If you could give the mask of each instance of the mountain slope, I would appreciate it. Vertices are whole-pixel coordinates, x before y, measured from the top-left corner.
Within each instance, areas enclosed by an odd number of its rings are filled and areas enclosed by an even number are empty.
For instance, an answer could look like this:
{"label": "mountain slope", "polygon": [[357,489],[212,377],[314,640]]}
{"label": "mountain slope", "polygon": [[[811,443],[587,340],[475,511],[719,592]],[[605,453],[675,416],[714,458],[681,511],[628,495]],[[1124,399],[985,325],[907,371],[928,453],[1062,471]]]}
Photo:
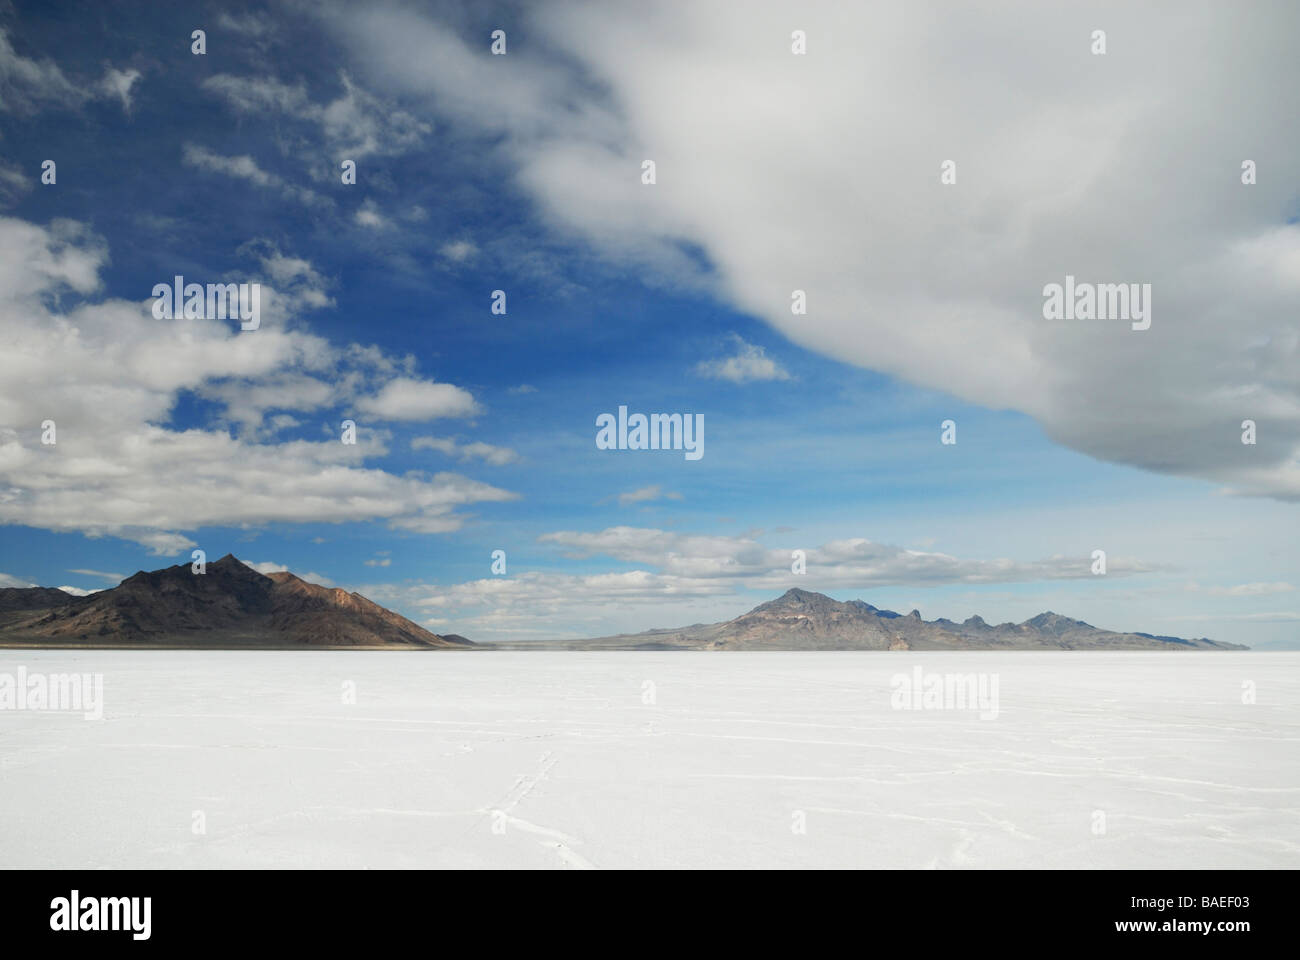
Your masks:
{"label": "mountain slope", "polygon": [[1106,649],[1161,650],[1247,650],[1238,644],[1109,631],[1048,611],[1020,624],[990,625],[976,615],[959,624],[949,620],[924,621],[915,609],[905,616],[858,600],[843,602],[815,592],[793,588],[781,596],[723,623],[600,638],[565,645],[585,649],[654,649],[763,650],[943,650],[947,649],[1062,650]]}
{"label": "mountain slope", "polygon": [[132,575],[115,588],[63,602],[9,621],[0,630],[0,642],[124,646],[147,645],[223,647],[228,646],[269,646],[455,648],[470,645],[468,640],[443,638],[357,594],[308,583],[288,572],[262,575],[229,554],[207,565],[205,574],[194,574],[188,564]]}

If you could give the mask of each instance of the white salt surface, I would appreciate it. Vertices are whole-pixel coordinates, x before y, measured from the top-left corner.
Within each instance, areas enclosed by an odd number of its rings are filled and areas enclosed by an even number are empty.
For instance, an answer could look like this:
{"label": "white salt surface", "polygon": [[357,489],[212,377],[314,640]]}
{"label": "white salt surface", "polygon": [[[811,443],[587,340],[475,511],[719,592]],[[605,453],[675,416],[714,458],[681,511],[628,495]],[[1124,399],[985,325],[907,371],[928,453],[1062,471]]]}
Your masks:
{"label": "white salt surface", "polygon": [[[87,721],[79,714],[0,710],[0,867],[916,867],[1300,867],[1300,653],[756,653],[0,652],[0,672],[104,673],[104,719]],[[998,716],[982,720],[978,710],[905,711],[891,708],[891,678],[918,665],[927,673],[983,673],[998,676]],[[355,683],[356,704],[343,703],[344,682]],[[1256,703],[1242,703],[1246,682],[1254,682]],[[196,811],[201,811],[207,832],[195,835]]]}

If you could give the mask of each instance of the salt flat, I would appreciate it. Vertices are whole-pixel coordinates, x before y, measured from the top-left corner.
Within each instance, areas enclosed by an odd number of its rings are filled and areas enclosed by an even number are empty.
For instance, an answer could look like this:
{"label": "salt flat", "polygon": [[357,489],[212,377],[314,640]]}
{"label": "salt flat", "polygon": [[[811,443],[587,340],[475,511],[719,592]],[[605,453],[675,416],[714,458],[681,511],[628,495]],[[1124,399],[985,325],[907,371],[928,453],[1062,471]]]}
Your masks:
{"label": "salt flat", "polygon": [[[0,867],[918,867],[1300,867],[1300,653],[952,653],[138,652],[1,651],[0,672],[103,673],[103,720],[65,712],[0,710]],[[997,717],[972,709],[896,710],[891,679],[916,667],[933,674],[980,674],[997,679]],[[1256,703],[1243,703],[1243,684],[1253,684]]]}

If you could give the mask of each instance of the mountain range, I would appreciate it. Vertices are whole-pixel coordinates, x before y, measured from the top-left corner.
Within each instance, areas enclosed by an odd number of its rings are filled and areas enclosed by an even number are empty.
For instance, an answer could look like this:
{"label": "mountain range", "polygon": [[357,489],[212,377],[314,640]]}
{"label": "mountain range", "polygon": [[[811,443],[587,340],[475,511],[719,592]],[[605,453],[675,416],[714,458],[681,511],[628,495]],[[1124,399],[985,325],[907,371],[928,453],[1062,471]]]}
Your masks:
{"label": "mountain range", "polygon": [[79,598],[55,588],[0,588],[0,646],[184,647],[231,648],[255,647],[353,647],[427,649],[464,648],[474,644],[459,635],[437,635],[355,593],[315,585],[287,572],[261,574],[229,554],[195,574],[188,563],[131,576],[117,586]]}
{"label": "mountain range", "polygon": [[1106,630],[1048,611],[1021,623],[988,624],[978,615],[959,623],[943,618],[926,622],[916,609],[905,615],[876,607],[861,600],[837,601],[823,594],[791,588],[785,594],[729,621],[565,643],[566,647],[580,649],[824,650],[1245,650],[1245,646],[1206,639],[1188,639],[1137,632],[1129,633]]}
{"label": "mountain range", "polygon": [[[196,575],[188,563],[133,575],[115,587],[80,597],[49,587],[0,588],[0,646],[271,648],[325,648],[486,649],[456,634],[437,635],[355,593],[310,583],[288,572],[260,573],[228,554]],[[975,615],[960,623],[941,618],[925,622],[917,609],[904,616],[859,600],[839,601],[817,592],[791,588],[784,594],[726,622],[582,640],[485,645],[499,649],[720,650],[1242,650],[1248,648],[1227,642],[1105,630],[1050,611],[1022,622],[992,625]]]}

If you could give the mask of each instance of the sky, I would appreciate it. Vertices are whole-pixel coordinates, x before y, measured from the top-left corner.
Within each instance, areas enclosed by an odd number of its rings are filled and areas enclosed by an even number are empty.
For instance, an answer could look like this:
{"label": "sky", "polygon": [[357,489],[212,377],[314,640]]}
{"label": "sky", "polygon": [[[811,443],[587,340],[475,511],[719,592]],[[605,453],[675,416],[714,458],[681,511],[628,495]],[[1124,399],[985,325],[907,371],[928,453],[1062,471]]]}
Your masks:
{"label": "sky", "polygon": [[[948,3],[542,3],[0,4],[0,586],[52,585],[79,592],[108,588],[136,571],[224,555],[361,593],[433,630],[485,641],[583,637],[729,619],[793,586],[934,618],[1020,621],[1050,609],[1106,628],[1219,639],[1265,649],[1300,649],[1300,329],[1300,68],[1294,54],[1300,10],[1290,3],[1003,5],[976,12]],[[1124,318],[1047,318],[1045,287],[1078,282],[1149,285],[1150,328]],[[703,417],[703,452],[600,448],[597,417],[633,413]],[[183,282],[258,284],[258,328],[227,318],[157,316],[154,288]]]}

